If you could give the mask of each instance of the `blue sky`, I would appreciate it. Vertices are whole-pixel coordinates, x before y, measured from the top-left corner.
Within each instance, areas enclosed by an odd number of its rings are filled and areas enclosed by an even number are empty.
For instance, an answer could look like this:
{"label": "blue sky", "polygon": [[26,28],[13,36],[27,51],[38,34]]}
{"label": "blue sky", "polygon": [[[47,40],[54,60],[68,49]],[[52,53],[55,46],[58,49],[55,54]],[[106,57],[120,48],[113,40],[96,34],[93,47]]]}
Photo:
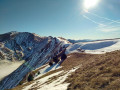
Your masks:
{"label": "blue sky", "polygon": [[1,34],[12,31],[24,32],[28,32],[35,33],[41,36],[45,36],[62,37],[69,39],[103,39],[116,38],[120,38],[120,0],[101,0],[95,6],[88,9],[85,8],[84,4],[85,0],[0,0],[0,34]]}

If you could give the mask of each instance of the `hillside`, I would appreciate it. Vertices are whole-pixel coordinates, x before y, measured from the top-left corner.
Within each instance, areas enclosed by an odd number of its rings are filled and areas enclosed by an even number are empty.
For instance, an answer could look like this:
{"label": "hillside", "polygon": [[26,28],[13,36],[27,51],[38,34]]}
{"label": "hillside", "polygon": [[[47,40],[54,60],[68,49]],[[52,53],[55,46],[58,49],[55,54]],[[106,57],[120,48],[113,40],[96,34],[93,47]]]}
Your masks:
{"label": "hillside", "polygon": [[[94,54],[76,53],[68,54],[68,58],[63,62],[60,68],[56,69],[52,69],[47,73],[40,75],[37,76],[33,81],[29,82],[26,83],[22,85],[18,85],[17,87],[12,89],[13,90],[51,90],[89,90],[119,90],[120,88],[119,84],[120,78],[120,51],[113,51],[115,52],[111,52],[104,54]],[[42,68],[44,69],[40,69],[40,71],[45,70],[49,67],[47,66],[46,66]]]}
{"label": "hillside", "polygon": [[[0,41],[1,45],[0,54],[1,55],[0,58],[2,60],[7,60],[11,62],[21,61],[25,60],[25,62],[21,65],[16,67],[12,70],[11,71],[8,76],[4,75],[5,76],[6,76],[0,83],[0,90],[5,89],[9,89],[14,87],[19,84],[19,83],[28,73],[45,64],[51,60],[51,59],[54,55],[58,53],[62,50],[63,50],[63,46],[64,48],[68,45],[63,43],[66,41],[64,40],[63,42],[62,39],[51,37],[52,36],[46,37],[41,37],[35,34],[26,32],[11,32],[4,34],[0,35]],[[1,71],[6,69],[2,68]],[[10,68],[11,70],[11,66],[7,68]],[[5,51],[4,49],[5,47]]]}
{"label": "hillside", "polygon": [[[34,90],[49,90],[47,89],[55,90],[59,90],[63,89],[64,90],[68,89],[72,90],[77,89],[77,90],[82,89],[84,90],[89,89],[91,90],[96,89],[112,88],[111,86],[113,82],[112,81],[119,79],[119,57],[120,51],[116,51],[116,50],[120,50],[120,40],[119,38],[113,39],[97,40],[84,42],[71,43],[67,40],[65,38],[59,37],[51,37],[53,36],[45,37],[41,37],[38,35],[33,33],[23,32],[8,32],[10,33],[1,34],[0,37],[0,70],[2,73],[0,77],[1,80],[0,85],[0,90],[8,89],[19,90],[29,90],[27,89]],[[60,61],[56,63],[52,63],[51,67],[50,65],[49,65],[54,56],[56,56],[57,54],[60,60]],[[60,59],[63,53],[67,53],[67,59],[65,59],[65,61]],[[110,81],[112,77],[115,80]],[[115,71],[118,75],[114,74],[114,70]],[[98,80],[100,79],[98,78],[104,78],[102,79]],[[118,88],[120,87],[115,86]],[[105,85],[104,84],[105,81]]]}
{"label": "hillside", "polygon": [[[91,56],[84,61],[84,63],[82,63],[82,67],[78,69],[71,75],[67,78],[66,82],[70,83],[69,87],[68,85],[68,90],[119,90],[120,88],[120,84],[119,86],[120,80],[120,51],[113,51],[115,52],[111,52],[101,55],[97,55]],[[73,55],[75,56],[73,57],[78,56],[80,61],[81,55],[77,53]],[[71,59],[74,60],[74,59],[75,58]]]}

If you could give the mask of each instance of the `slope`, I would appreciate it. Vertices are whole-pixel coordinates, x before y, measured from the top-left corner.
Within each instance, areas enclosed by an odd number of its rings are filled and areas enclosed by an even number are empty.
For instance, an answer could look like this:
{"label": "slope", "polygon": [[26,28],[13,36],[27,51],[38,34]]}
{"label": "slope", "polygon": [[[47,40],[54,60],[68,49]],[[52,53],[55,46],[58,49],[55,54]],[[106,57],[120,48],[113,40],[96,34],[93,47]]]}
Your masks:
{"label": "slope", "polygon": [[100,54],[107,53],[105,52],[110,52],[115,50],[119,50],[120,49],[119,45],[120,47],[120,39],[110,39],[106,40],[108,39],[104,40],[95,41],[87,42],[82,42],[73,44],[68,47],[66,53],[81,52],[80,49],[85,50],[85,53]]}
{"label": "slope", "polygon": [[[120,51],[113,51],[115,52],[111,52],[104,54],[91,56],[84,61],[84,63],[82,63],[82,67],[76,70],[72,75],[67,78],[66,82],[71,84],[68,86],[68,90],[119,90],[120,88],[120,84],[119,86],[120,80]],[[77,53],[75,54],[73,55],[79,57],[81,55]]]}
{"label": "slope", "polygon": [[[24,59],[25,61],[25,63],[23,64],[13,72],[2,80],[0,83],[0,90],[5,89],[9,89],[14,87],[19,84],[19,82],[24,78],[26,74],[47,63],[54,55],[58,53],[62,50],[64,45],[64,41],[60,41],[59,39],[51,37],[52,36],[48,37],[41,37],[35,34],[30,33],[26,32],[9,32],[11,33],[7,33],[8,36],[9,34],[9,39],[3,39],[5,35],[1,35],[2,39],[0,39],[3,44],[4,42],[4,46],[8,48],[13,51],[13,57],[18,58],[18,60],[20,60]],[[18,53],[23,53],[19,55],[18,54]]]}
{"label": "slope", "polygon": [[[113,51],[115,52],[111,52],[104,54],[92,54],[78,53],[74,53],[68,54],[68,58],[63,62],[60,68],[54,70],[54,69],[44,74],[40,75],[38,75],[36,79],[30,82],[20,85],[13,89],[11,90],[33,90],[31,89],[38,90],[62,90],[84,90],[118,90],[120,89],[119,85],[120,75],[120,51]],[[46,66],[42,68],[45,72],[47,66]]]}

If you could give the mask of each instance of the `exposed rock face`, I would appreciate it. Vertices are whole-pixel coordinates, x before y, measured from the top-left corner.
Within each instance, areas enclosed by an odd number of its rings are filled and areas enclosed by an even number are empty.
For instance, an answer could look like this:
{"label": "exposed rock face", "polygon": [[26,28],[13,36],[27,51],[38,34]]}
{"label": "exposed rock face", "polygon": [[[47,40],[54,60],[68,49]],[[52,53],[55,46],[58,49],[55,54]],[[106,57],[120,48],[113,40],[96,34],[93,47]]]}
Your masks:
{"label": "exposed rock face", "polygon": [[61,51],[63,46],[64,46],[63,42],[56,38],[51,37],[41,37],[35,34],[30,33],[26,32],[19,32],[21,33],[15,32],[11,32],[6,34],[0,35],[0,43],[4,44],[4,47],[8,49],[5,50],[8,50],[5,54],[9,51],[10,52],[12,52],[11,56],[9,57],[14,58],[16,59],[14,60],[23,60],[23,58],[26,62],[23,64],[17,69],[12,73],[3,79],[0,83],[0,90],[9,89],[14,87],[19,84],[19,83],[27,73],[47,63],[53,56]]}

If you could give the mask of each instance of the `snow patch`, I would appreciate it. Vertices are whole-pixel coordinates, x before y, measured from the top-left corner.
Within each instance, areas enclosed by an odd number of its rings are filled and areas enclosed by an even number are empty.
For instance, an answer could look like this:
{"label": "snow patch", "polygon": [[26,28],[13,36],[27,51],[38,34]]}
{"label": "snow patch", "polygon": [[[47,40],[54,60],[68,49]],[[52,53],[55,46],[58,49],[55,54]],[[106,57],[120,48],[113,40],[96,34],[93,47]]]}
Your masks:
{"label": "snow patch", "polygon": [[[52,74],[41,79],[37,80],[33,83],[32,84],[27,86],[22,89],[25,90],[26,90],[34,88],[37,90],[67,90],[67,88],[69,84],[70,83],[64,83],[64,82],[69,75],[73,72],[79,68],[80,68],[81,64],[80,66],[74,68],[69,71],[60,71]],[[53,82],[48,83],[46,82],[49,82],[49,79],[55,76],[60,75],[61,73],[61,76],[57,78],[58,79],[51,81]]]}
{"label": "snow patch", "polygon": [[120,44],[120,39],[114,39],[112,40],[105,40],[97,41],[87,42],[83,42],[72,44],[67,48],[66,52],[67,54],[76,52],[80,52],[79,49],[84,50],[85,50],[85,53],[98,54],[103,54],[107,52],[115,51],[116,50],[120,50],[120,46],[119,48]]}
{"label": "snow patch", "polygon": [[63,67],[59,66],[59,63],[56,64],[51,65],[53,66],[46,65],[46,67],[40,70],[39,71],[40,73],[41,74],[36,77],[34,78],[36,79],[49,72]]}

